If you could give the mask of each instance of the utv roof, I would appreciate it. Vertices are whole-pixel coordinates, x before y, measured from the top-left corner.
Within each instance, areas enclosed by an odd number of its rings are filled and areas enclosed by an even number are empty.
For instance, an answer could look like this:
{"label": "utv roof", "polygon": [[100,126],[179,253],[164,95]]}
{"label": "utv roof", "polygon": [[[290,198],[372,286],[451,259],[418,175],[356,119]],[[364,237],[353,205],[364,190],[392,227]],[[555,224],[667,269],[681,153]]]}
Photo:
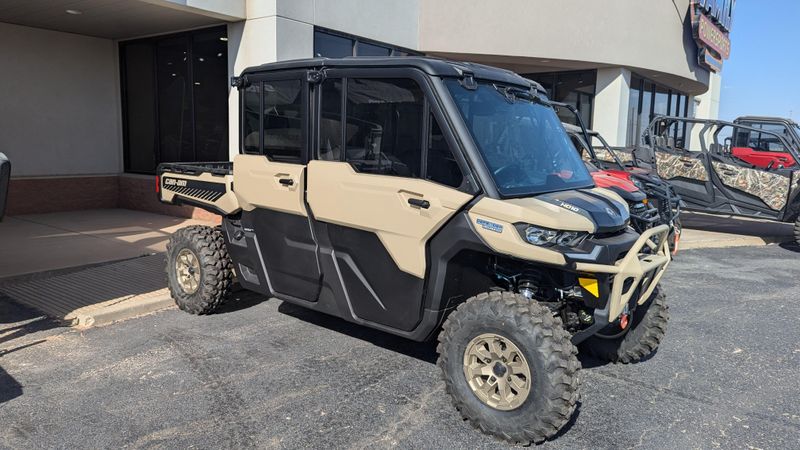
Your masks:
{"label": "utv roof", "polygon": [[797,123],[792,120],[793,119],[771,116],[743,116],[735,119],[734,122],[745,121],[768,122],[776,122],[787,123],[793,125],[797,125]]}
{"label": "utv roof", "polygon": [[247,68],[242,72],[242,76],[250,74],[296,69],[353,68],[395,68],[402,67],[418,69],[432,76],[449,77],[462,77],[468,73],[473,75],[475,79],[532,87],[540,91],[545,92],[543,88],[537,83],[508,70],[469,62],[460,62],[428,57],[408,56],[410,57],[356,57],[334,58],[312,58],[275,62]]}
{"label": "utv roof", "polygon": [[[578,134],[582,134],[583,133],[582,128],[573,124],[562,122],[562,125],[568,133]],[[589,135],[593,136],[598,134],[597,132],[593,130],[588,129],[586,130]]]}

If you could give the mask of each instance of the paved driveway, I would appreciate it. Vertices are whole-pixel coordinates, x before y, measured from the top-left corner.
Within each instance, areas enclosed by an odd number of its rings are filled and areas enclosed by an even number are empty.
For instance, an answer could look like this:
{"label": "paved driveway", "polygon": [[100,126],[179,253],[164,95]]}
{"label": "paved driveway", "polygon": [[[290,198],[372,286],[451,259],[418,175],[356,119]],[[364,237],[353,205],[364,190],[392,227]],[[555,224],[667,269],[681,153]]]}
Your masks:
{"label": "paved driveway", "polygon": [[[0,361],[0,445],[18,448],[45,447],[184,447],[218,448],[245,447],[324,448],[394,446],[406,448],[498,448],[504,445],[478,433],[460,420],[443,391],[432,345],[419,345],[272,300],[250,297],[228,307],[223,314],[199,318],[172,310],[81,333],[59,327],[0,301],[0,313]],[[585,358],[582,405],[567,430],[542,448],[797,448],[800,437],[800,337],[798,333],[800,254],[777,246],[686,251],[680,255],[664,281],[673,313],[667,340],[655,357],[643,364],[628,366],[601,365]]]}

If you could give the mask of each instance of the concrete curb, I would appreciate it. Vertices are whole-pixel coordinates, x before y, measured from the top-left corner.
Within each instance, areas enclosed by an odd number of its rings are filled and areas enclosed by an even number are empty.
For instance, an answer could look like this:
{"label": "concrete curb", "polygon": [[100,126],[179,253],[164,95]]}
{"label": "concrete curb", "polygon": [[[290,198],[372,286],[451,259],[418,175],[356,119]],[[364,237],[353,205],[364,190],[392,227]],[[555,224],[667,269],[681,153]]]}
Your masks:
{"label": "concrete curb", "polygon": [[67,319],[71,322],[74,327],[82,329],[107,325],[116,322],[163,310],[174,306],[174,302],[168,292],[157,291],[153,293],[135,296],[122,300],[114,300],[91,306],[74,311]]}

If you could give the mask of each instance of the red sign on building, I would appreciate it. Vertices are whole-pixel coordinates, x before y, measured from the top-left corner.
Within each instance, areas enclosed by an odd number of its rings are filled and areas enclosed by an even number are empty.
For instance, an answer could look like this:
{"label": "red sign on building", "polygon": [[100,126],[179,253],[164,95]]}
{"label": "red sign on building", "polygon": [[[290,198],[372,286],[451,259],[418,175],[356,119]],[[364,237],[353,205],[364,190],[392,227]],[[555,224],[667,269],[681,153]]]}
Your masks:
{"label": "red sign on building", "polygon": [[[702,5],[700,1],[693,1],[691,7],[691,12],[694,37],[698,46],[698,61],[700,65],[714,72],[719,72],[722,68],[722,61],[730,57],[731,43],[728,30],[722,23],[718,23],[713,19],[706,15],[706,8]],[[732,15],[732,8],[728,13]]]}

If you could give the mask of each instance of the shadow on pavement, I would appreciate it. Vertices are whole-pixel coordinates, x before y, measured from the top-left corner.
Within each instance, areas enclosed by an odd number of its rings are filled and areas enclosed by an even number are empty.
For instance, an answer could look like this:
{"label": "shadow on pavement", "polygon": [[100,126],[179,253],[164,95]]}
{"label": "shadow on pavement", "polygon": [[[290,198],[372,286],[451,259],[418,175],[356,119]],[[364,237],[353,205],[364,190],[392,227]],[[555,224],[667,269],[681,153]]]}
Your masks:
{"label": "shadow on pavement", "polygon": [[785,242],[787,243],[782,243],[778,245],[783,249],[793,252],[798,253],[800,253],[800,247],[797,243],[789,242]]}
{"label": "shadow on pavement", "polygon": [[[48,318],[41,313],[32,309],[18,304],[6,297],[0,295],[0,364],[3,360],[2,357],[11,353],[40,344],[47,340],[43,339],[16,344],[13,341],[29,334],[50,329],[65,326],[58,321]],[[22,386],[4,369],[0,365],[0,405],[22,395]]]}
{"label": "shadow on pavement", "polygon": [[342,319],[285,302],[278,307],[279,312],[318,326],[358,339],[369,342],[382,348],[409,356],[435,365],[437,358],[436,341],[424,342],[417,342],[370,328],[349,322]]}

